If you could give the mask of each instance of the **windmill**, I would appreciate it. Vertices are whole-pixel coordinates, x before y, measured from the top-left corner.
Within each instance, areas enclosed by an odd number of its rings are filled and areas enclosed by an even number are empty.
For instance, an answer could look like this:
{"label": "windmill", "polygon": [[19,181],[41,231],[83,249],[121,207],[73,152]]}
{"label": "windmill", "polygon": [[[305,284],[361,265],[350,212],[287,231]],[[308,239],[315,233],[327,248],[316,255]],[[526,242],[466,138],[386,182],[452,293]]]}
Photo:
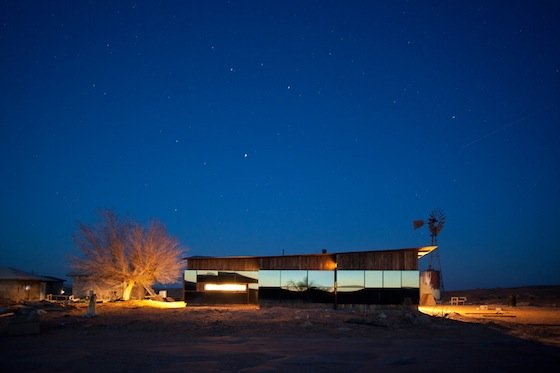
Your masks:
{"label": "windmill", "polygon": [[[427,293],[437,301],[439,302],[441,298],[441,292],[444,288],[441,268],[441,264],[439,256],[439,250],[436,249],[430,253],[430,262],[427,270],[423,271],[421,274],[421,295],[425,299]],[[413,220],[413,229],[415,230],[420,228],[427,224],[430,233],[432,246],[437,246],[437,237],[441,232],[445,223],[445,215],[441,209],[434,209],[429,215],[427,220]],[[422,290],[426,286],[430,290]],[[423,285],[425,282],[427,285]]]}
{"label": "windmill", "polygon": [[[431,237],[432,242],[430,243],[434,246],[437,246],[437,237],[442,230],[445,222],[445,215],[441,209],[434,209],[430,214],[426,222],[427,222]],[[425,222],[424,220],[413,220],[413,226],[414,230],[415,230],[424,226]]]}

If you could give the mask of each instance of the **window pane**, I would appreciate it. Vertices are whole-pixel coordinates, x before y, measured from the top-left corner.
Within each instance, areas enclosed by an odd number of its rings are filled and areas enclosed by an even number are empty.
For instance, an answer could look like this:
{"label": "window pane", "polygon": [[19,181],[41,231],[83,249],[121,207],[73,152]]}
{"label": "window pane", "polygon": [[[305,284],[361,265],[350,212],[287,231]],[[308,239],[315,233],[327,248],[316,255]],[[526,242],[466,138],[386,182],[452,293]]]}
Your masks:
{"label": "window pane", "polygon": [[309,288],[315,288],[320,290],[332,292],[334,285],[334,271],[328,271],[310,270],[308,272]]}
{"label": "window pane", "polygon": [[195,270],[185,270],[184,273],[184,279],[186,282],[190,282],[195,283],[196,281],[197,271]]}
{"label": "window pane", "polygon": [[303,291],[307,290],[308,282],[307,271],[303,270],[287,270],[285,271],[281,271],[281,284],[282,288],[287,290],[294,291]]}
{"label": "window pane", "polygon": [[401,271],[383,271],[383,286],[386,288],[400,288],[401,286]]}
{"label": "window pane", "polygon": [[244,283],[257,283],[258,281],[258,272],[256,271],[234,271],[235,275],[234,280],[235,282]]}
{"label": "window pane", "polygon": [[280,277],[280,271],[278,270],[263,270],[259,271],[259,287],[279,287],[281,286]]}
{"label": "window pane", "polygon": [[365,271],[365,287],[368,288],[382,288],[383,286],[383,271]]}
{"label": "window pane", "polygon": [[197,281],[197,271],[195,270],[185,270],[184,272],[185,290],[188,291],[196,291],[197,287],[196,283]]}
{"label": "window pane", "polygon": [[197,273],[198,276],[218,276],[218,271],[200,270],[198,270]]}
{"label": "window pane", "polygon": [[419,288],[419,271],[402,271],[402,287],[405,288]]}
{"label": "window pane", "polygon": [[355,291],[360,290],[364,288],[364,271],[346,270],[337,271],[337,291]]}

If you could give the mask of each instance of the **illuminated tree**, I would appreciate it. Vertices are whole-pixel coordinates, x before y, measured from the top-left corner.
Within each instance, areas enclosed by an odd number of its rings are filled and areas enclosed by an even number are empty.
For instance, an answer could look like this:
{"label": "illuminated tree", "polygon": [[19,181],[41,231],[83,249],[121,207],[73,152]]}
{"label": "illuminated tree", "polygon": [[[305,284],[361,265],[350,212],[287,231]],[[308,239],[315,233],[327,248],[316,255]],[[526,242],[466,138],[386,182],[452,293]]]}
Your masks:
{"label": "illuminated tree", "polygon": [[122,286],[122,296],[123,300],[129,300],[134,286],[140,286],[147,290],[151,295],[155,295],[151,285],[155,283],[174,283],[179,277],[182,265],[181,260],[182,251],[177,240],[167,234],[165,227],[157,222],[151,222],[147,228],[133,221],[121,222],[112,211],[104,211],[101,215],[102,221],[93,227],[80,223],[78,232],[74,238],[76,245],[81,250],[82,256],[73,258],[71,265],[76,272],[88,275],[91,279],[100,283]]}

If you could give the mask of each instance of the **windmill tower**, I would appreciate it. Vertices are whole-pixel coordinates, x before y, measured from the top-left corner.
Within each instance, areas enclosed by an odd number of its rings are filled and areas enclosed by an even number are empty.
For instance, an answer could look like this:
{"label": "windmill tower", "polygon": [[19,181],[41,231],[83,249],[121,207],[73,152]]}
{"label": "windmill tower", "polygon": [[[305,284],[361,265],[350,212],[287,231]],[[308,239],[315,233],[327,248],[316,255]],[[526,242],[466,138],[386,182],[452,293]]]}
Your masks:
{"label": "windmill tower", "polygon": [[[441,292],[444,289],[439,252],[439,248],[430,253],[430,261],[427,270],[421,272],[420,285],[420,304],[430,304],[441,301]],[[413,220],[413,226],[414,230],[422,227],[427,223],[431,238],[431,246],[437,246],[437,238],[443,228],[445,221],[445,215],[441,209],[434,209],[429,215],[427,220]]]}

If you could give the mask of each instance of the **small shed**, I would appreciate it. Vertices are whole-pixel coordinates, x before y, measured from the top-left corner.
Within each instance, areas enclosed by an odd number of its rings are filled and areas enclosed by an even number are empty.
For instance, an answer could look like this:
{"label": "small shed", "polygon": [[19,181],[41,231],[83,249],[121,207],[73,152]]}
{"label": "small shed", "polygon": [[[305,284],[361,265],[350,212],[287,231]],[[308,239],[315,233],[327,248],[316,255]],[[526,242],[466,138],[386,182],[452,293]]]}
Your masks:
{"label": "small shed", "polygon": [[13,301],[18,302],[28,300],[44,300],[49,291],[58,287],[62,288],[62,285],[65,280],[53,277],[41,276],[26,272],[10,267],[0,267],[0,301]]}
{"label": "small shed", "polygon": [[273,256],[213,257],[186,257],[187,267],[184,273],[184,299],[191,304],[214,304],[237,303],[259,304],[274,303],[318,303],[339,305],[350,304],[419,304],[420,275],[418,262],[420,258],[436,249],[438,246],[428,246],[397,249],[330,253]]}

